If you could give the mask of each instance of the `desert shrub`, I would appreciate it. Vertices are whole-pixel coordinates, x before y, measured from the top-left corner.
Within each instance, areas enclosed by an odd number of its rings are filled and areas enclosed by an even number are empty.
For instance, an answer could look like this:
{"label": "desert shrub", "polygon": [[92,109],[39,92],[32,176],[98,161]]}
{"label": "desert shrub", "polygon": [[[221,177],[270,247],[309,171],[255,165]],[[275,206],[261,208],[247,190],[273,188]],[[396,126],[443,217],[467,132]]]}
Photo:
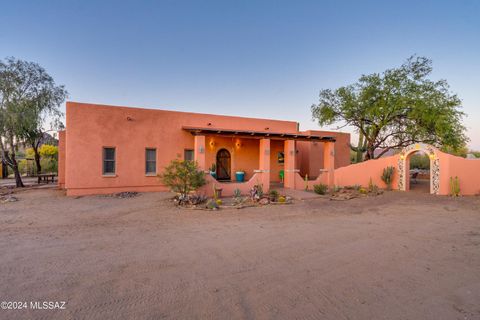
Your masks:
{"label": "desert shrub", "polygon": [[269,195],[269,197],[270,201],[275,202],[278,200],[279,194],[277,190],[270,190]]}
{"label": "desert shrub", "polygon": [[333,192],[338,192],[343,188],[340,186],[334,185],[333,188]]}
{"label": "desert shrub", "polygon": [[184,197],[187,197],[189,193],[198,189],[206,183],[204,175],[204,172],[200,171],[196,161],[174,159],[170,163],[159,176],[162,182],[169,187],[171,191],[178,193]]}
{"label": "desert shrub", "polygon": [[365,188],[361,187],[359,190],[359,193],[363,194],[367,194],[369,191]]}
{"label": "desert shrub", "polygon": [[215,200],[213,199],[211,199],[207,202],[206,207],[207,208],[213,210],[215,210],[219,208],[219,206]]}
{"label": "desert shrub", "polygon": [[234,190],[233,193],[234,198],[240,198],[241,196],[241,190],[237,188],[237,189]]}
{"label": "desert shrub", "polygon": [[286,202],[286,198],[283,196],[279,196],[278,201],[278,202],[282,203]]}
{"label": "desert shrub", "polygon": [[188,199],[190,204],[195,205],[201,204],[206,202],[207,200],[207,196],[203,194],[191,194],[193,195],[189,195]]}
{"label": "desert shrub", "polygon": [[250,195],[251,199],[256,201],[261,199],[263,196],[263,186],[260,184],[256,184],[258,185],[254,185],[250,191]]}
{"label": "desert shrub", "polygon": [[386,184],[388,190],[391,190],[391,186],[393,178],[394,171],[394,167],[393,166],[389,166],[385,168],[384,169],[381,177],[382,181]]}
{"label": "desert shrub", "polygon": [[219,204],[219,206],[223,204],[221,203],[223,203],[221,199],[217,199],[216,202],[218,206]]}
{"label": "desert shrub", "polygon": [[372,178],[370,178],[368,186],[368,192],[371,193],[376,193],[374,194],[378,193],[378,187],[375,183],[374,185]]}
{"label": "desert shrub", "polygon": [[450,178],[450,195],[456,197],[457,197],[460,195],[460,191],[459,178],[456,176],[455,178],[451,177]]}
{"label": "desert shrub", "polygon": [[328,186],[324,184],[316,184],[312,187],[314,188],[314,192],[318,194],[323,195],[327,193],[328,191]]}

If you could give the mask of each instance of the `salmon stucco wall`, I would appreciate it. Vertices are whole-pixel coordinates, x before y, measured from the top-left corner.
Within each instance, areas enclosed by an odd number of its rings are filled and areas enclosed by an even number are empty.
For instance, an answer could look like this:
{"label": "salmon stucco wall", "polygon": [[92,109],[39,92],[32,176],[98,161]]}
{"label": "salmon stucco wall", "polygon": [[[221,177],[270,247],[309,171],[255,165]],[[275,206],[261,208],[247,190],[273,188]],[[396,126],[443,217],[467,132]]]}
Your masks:
{"label": "salmon stucco wall", "polygon": [[398,189],[398,179],[399,175],[398,170],[398,156],[390,156],[392,157],[387,157],[363,162],[336,169],[334,173],[334,177],[335,185],[342,186],[360,185],[364,187],[367,187],[371,179],[373,183],[382,188],[386,188],[385,184],[381,179],[384,168],[391,166],[395,167],[394,177],[392,184],[392,189]]}
{"label": "salmon stucco wall", "polygon": [[[297,158],[298,167],[300,170],[300,175],[303,176],[306,174],[313,179],[317,178],[324,167],[323,155],[324,143],[320,142],[298,141],[297,146],[298,153]],[[325,136],[331,136],[336,138],[334,147],[335,153],[335,168],[338,168],[350,165],[350,134],[346,133],[327,131],[310,130],[302,133],[307,134]]]}
{"label": "salmon stucco wall", "polygon": [[[439,153],[440,163],[441,163],[440,172],[440,187],[441,194],[446,195],[450,193],[450,178],[458,177],[460,189],[460,195],[480,195],[480,159],[467,159],[443,153]],[[442,161],[444,164],[442,167]]]}
{"label": "salmon stucco wall", "polygon": [[216,157],[219,150],[224,149],[230,152],[231,160],[231,168],[230,173],[232,181],[236,179],[235,174],[236,171],[245,171],[245,181],[254,175],[254,170],[258,169],[259,147],[259,139],[230,138],[213,136],[207,136],[205,145],[206,153],[206,163],[207,169],[216,163]]}
{"label": "salmon stucco wall", "polygon": [[59,188],[64,189],[65,187],[65,177],[66,155],[66,132],[67,131],[63,130],[58,132],[59,136],[58,149],[58,184]]}
{"label": "salmon stucco wall", "polygon": [[[292,133],[297,133],[297,122],[248,118],[146,109],[67,102],[66,111],[66,149],[65,186],[68,195],[75,195],[109,193],[124,191],[157,191],[166,190],[155,175],[145,175],[145,148],[155,148],[157,152],[157,174],[173,159],[183,157],[184,149],[194,149],[194,137],[188,132],[182,130],[182,126],[217,128],[234,128],[240,130],[265,131]],[[114,176],[102,176],[102,147],[116,147],[116,171]],[[246,149],[249,153],[248,160],[236,164],[236,168],[252,168],[259,157],[253,158],[255,143],[245,142]],[[211,166],[213,152],[207,154],[206,166]]]}

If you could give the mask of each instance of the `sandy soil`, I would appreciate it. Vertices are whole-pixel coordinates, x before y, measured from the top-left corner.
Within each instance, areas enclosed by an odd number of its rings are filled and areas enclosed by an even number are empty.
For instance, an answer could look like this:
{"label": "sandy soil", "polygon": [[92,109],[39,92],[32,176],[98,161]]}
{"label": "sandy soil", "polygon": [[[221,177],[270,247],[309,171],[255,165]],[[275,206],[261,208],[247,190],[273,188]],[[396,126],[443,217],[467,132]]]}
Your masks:
{"label": "sandy soil", "polygon": [[58,190],[31,190],[16,194],[20,201],[0,205],[0,301],[67,301],[66,310],[0,310],[0,319],[297,319],[480,319],[480,197],[453,199],[414,193],[391,192],[375,198],[365,198],[339,202],[325,199],[308,200],[291,205],[212,212],[176,209],[166,200],[167,194],[151,193],[128,199],[97,197],[67,198]]}

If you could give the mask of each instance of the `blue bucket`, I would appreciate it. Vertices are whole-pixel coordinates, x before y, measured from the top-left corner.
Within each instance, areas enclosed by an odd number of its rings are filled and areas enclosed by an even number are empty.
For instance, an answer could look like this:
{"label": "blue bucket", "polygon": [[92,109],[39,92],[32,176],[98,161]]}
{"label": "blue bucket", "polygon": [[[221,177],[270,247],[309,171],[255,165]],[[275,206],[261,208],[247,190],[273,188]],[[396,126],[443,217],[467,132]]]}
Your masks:
{"label": "blue bucket", "polygon": [[236,172],[236,181],[239,182],[244,182],[245,177],[245,173],[243,172]]}

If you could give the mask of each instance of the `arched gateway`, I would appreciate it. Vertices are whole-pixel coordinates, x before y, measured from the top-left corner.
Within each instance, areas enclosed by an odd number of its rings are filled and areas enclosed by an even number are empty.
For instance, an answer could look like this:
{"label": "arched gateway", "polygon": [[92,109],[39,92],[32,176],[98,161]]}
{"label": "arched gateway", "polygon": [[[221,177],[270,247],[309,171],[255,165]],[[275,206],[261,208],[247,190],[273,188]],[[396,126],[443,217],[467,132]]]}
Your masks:
{"label": "arched gateway", "polygon": [[430,194],[439,194],[440,184],[440,161],[438,155],[438,150],[432,146],[427,144],[420,143],[416,143],[408,146],[403,149],[399,155],[398,164],[399,173],[398,190],[405,191],[409,189],[409,183],[410,171],[409,158],[414,152],[422,151],[427,154],[430,160]]}

